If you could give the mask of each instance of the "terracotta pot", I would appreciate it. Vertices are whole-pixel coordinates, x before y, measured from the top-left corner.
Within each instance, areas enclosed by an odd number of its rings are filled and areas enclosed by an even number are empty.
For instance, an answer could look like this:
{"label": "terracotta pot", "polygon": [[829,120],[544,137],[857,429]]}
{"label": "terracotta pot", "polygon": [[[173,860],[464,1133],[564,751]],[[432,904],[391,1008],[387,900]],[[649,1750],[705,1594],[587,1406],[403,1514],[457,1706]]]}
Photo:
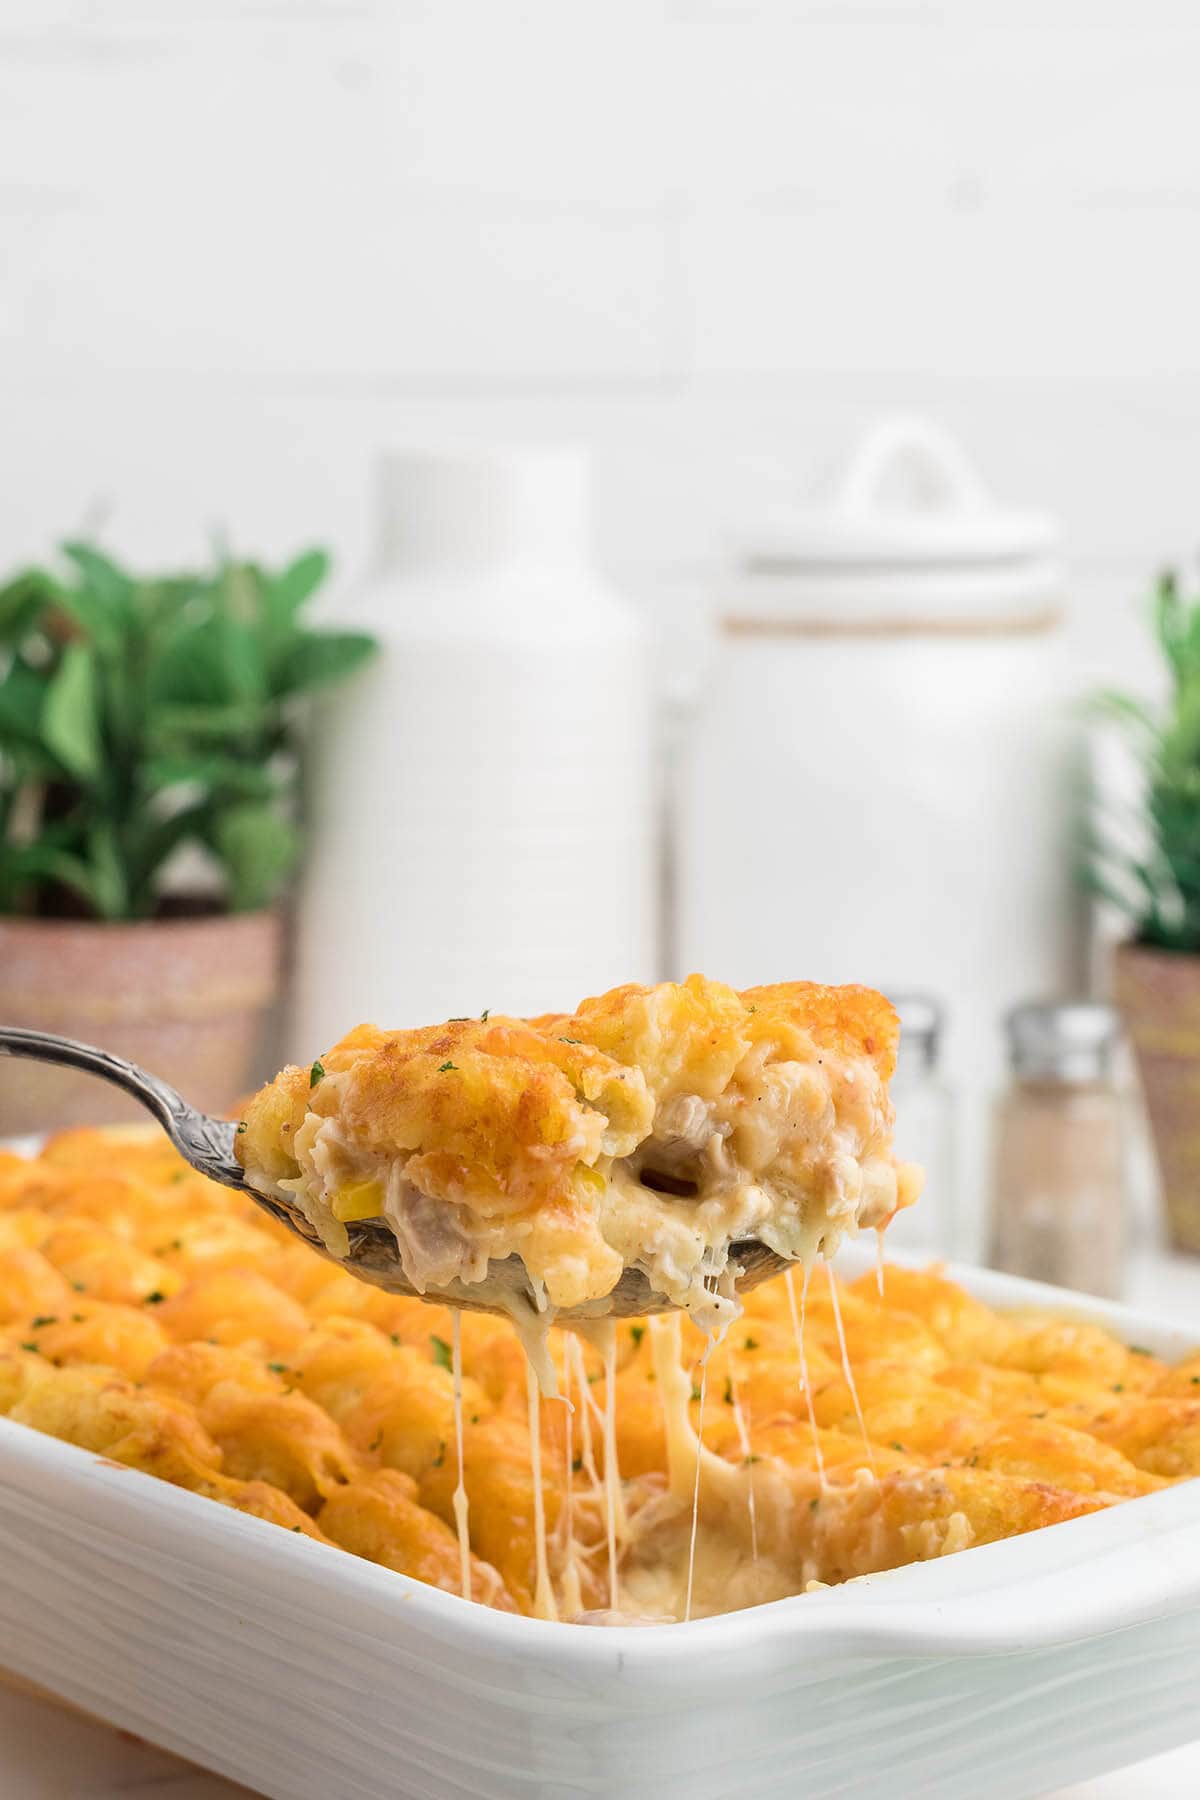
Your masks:
{"label": "terracotta pot", "polygon": [[[0,917],[0,1021],[48,1031],[100,1045],[132,1059],[166,1079],[198,1106],[218,1114],[229,1110],[263,1072],[259,1064],[266,1016],[279,986],[281,915],[273,912],[116,924]],[[68,1126],[147,1117],[141,1109],[107,1084],[49,1066],[15,1059],[0,1062],[0,1136],[14,1136]]]}
{"label": "terracotta pot", "polygon": [[1200,1253],[1200,957],[1127,944],[1116,951],[1114,991],[1133,1046],[1155,1146],[1171,1241],[1177,1248]]}

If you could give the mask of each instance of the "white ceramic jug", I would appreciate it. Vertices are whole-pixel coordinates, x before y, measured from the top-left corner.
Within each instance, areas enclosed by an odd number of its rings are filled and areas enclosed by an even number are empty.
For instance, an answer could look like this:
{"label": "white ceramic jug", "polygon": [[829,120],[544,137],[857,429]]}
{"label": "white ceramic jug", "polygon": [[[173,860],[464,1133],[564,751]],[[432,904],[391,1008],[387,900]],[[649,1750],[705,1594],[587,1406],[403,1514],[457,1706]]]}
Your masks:
{"label": "white ceramic jug", "polygon": [[354,618],[382,639],[383,655],[326,720],[314,760],[312,846],[301,897],[291,1051],[307,1057],[362,1019],[407,1026],[482,1012],[555,1010],[620,980],[654,978],[655,946],[650,667],[642,624],[594,572],[588,559],[588,469],[582,455],[556,450],[454,456],[394,454],[380,468],[381,537],[375,576],[353,605]]}
{"label": "white ceramic jug", "polygon": [[937,1197],[963,1223],[960,1245],[972,1247],[980,1210],[982,1101],[1001,1065],[999,1016],[1021,997],[1070,991],[1078,973],[1070,832],[1069,737],[1057,663],[1060,586],[1053,526],[1043,516],[998,509],[952,442],[921,421],[887,421],[866,438],[831,494],[812,507],[787,509],[755,524],[720,594],[720,640],[681,776],[678,945],[680,966],[701,967],[740,984],[799,976],[935,994],[947,1007],[947,1075],[964,1102],[958,1194]]}

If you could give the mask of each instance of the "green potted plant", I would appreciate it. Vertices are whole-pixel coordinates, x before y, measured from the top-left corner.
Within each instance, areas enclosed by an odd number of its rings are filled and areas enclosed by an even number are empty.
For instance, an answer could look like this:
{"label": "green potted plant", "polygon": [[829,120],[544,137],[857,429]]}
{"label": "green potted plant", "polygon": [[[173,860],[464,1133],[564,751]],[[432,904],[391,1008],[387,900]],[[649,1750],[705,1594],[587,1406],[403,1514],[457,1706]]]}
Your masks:
{"label": "green potted plant", "polygon": [[1187,601],[1175,576],[1167,573],[1159,582],[1155,602],[1156,634],[1170,680],[1169,700],[1157,710],[1121,693],[1100,696],[1102,711],[1122,725],[1136,754],[1142,777],[1142,797],[1132,832],[1106,832],[1093,860],[1094,886],[1123,912],[1132,927],[1129,939],[1116,950],[1114,988],[1134,1049],[1160,1170],[1170,1234],[1177,1247],[1200,1253],[1200,595]]}
{"label": "green potted plant", "polygon": [[[0,1018],[99,1042],[162,1073],[198,1104],[216,1110],[231,1103],[251,1076],[256,1045],[280,978],[280,899],[300,851],[299,777],[307,695],[361,666],[375,646],[365,635],[311,629],[303,609],[328,573],[325,553],[312,549],[277,571],[223,557],[208,571],[139,578],[87,543],[63,546],[64,572],[27,568],[0,587]],[[112,1115],[108,1091],[35,1064],[9,1064],[0,1083],[0,1136]]]}

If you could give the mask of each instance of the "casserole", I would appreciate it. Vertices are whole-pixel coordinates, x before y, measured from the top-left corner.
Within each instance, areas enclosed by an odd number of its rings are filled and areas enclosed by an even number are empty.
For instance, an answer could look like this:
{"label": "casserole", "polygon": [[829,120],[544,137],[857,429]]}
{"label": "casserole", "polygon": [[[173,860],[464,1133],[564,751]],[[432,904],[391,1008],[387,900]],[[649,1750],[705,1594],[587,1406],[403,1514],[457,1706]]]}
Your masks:
{"label": "casserole", "polygon": [[[1028,1795],[1166,1750],[1195,1736],[1194,1687],[1200,1648],[1200,1483],[1188,1482],[1061,1525],[771,1605],[664,1629],[568,1627],[491,1612],[0,1419],[0,1655],[12,1670],[90,1711],[281,1800],[446,1800],[599,1794],[713,1800],[735,1795],[816,1797],[882,1791],[925,1796]],[[952,1275],[988,1305],[1037,1307],[1091,1320],[1169,1357],[1193,1348],[1186,1334],[1126,1309],[996,1274],[958,1269]],[[838,1261],[849,1276],[870,1265],[857,1245]]]}

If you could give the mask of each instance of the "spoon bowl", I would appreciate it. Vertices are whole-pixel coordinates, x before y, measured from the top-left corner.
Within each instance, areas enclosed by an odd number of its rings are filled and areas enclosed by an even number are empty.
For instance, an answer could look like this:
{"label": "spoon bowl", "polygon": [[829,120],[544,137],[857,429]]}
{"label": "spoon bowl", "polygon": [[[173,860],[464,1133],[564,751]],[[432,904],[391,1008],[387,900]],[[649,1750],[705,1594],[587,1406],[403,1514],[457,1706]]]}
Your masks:
{"label": "spoon bowl", "polygon": [[[349,1253],[340,1259],[327,1250],[315,1228],[294,1202],[251,1186],[235,1153],[236,1123],[210,1116],[189,1104],[174,1088],[139,1066],[108,1051],[73,1040],[24,1028],[0,1026],[0,1056],[21,1057],[91,1073],[130,1094],[154,1116],[182,1158],[204,1177],[241,1192],[315,1250],[359,1278],[387,1291],[461,1309],[494,1313],[511,1319],[516,1311],[536,1316],[540,1310],[523,1263],[516,1255],[490,1263],[487,1276],[477,1283],[454,1282],[445,1288],[419,1293],[404,1274],[395,1235],[384,1221],[367,1219],[348,1225]],[[631,1318],[675,1309],[671,1301],[652,1289],[640,1268],[628,1266],[610,1294],[582,1306],[557,1312],[554,1323],[562,1325],[606,1318]],[[787,1268],[788,1262],[756,1239],[732,1243],[729,1260],[739,1266],[738,1291],[745,1291]]]}

